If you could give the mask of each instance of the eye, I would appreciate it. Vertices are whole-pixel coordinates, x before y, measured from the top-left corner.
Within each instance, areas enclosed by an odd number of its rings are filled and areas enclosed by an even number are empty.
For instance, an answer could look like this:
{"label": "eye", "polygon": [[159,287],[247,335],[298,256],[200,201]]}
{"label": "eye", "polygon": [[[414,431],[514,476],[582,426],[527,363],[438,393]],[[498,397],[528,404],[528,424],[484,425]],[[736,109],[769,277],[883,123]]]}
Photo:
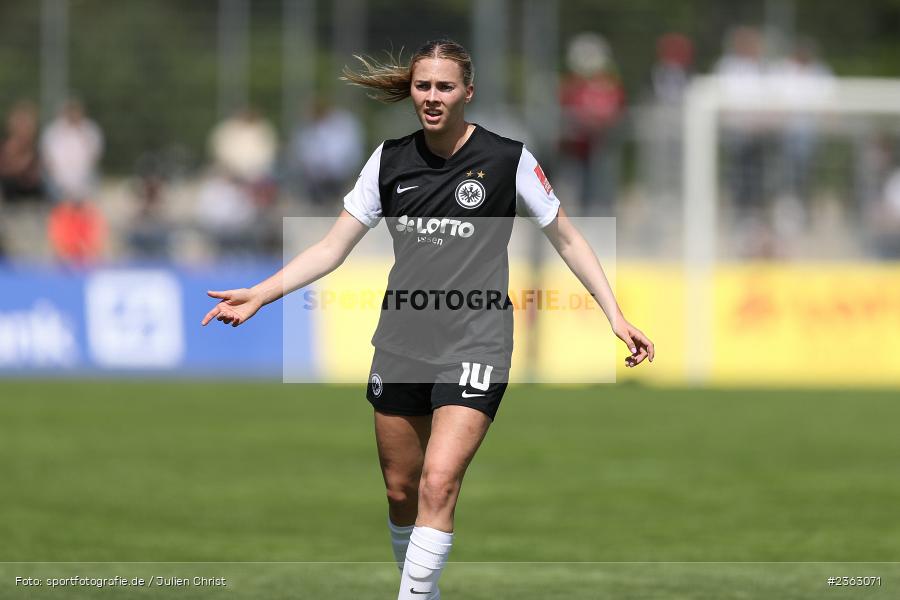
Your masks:
{"label": "eye", "polygon": [[455,86],[451,84],[442,84],[440,87],[441,91],[449,92],[453,90]]}
{"label": "eye", "polygon": [[423,91],[429,89],[430,85],[426,82],[420,82],[416,84],[416,88]]}

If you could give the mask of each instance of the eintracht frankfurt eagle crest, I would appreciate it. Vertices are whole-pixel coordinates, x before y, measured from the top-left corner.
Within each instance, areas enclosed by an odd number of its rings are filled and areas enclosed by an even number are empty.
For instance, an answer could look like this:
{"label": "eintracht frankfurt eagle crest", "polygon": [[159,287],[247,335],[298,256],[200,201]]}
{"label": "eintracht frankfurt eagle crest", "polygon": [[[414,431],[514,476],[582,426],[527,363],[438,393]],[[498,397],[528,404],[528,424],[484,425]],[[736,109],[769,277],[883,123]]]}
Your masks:
{"label": "eintracht frankfurt eagle crest", "polygon": [[466,179],[457,186],[455,192],[455,197],[458,204],[464,208],[469,209],[474,209],[481,205],[484,201],[486,193],[482,183],[474,179]]}

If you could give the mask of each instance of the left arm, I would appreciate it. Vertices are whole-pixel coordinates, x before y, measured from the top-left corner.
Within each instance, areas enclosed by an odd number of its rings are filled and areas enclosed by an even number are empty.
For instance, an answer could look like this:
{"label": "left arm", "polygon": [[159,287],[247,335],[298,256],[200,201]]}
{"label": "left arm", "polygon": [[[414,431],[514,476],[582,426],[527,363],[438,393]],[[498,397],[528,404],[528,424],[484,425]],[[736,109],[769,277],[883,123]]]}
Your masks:
{"label": "left arm", "polygon": [[565,213],[561,206],[556,218],[542,230],[569,268],[598,303],[609,321],[613,331],[628,347],[632,355],[625,359],[627,367],[634,367],[647,358],[652,362],[655,355],[654,345],[641,331],[629,323],[622,314],[600,263],[593,250]]}

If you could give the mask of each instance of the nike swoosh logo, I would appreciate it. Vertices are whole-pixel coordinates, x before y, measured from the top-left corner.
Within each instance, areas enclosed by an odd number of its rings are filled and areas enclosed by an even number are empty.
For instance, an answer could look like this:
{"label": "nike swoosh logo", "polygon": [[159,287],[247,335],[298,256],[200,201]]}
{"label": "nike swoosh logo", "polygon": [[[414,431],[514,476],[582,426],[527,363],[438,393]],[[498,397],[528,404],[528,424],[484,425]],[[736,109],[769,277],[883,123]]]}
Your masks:
{"label": "nike swoosh logo", "polygon": [[474,397],[485,396],[485,394],[481,393],[468,393],[467,391],[463,391],[462,394],[462,398],[470,398]]}
{"label": "nike swoosh logo", "polygon": [[402,187],[398,184],[396,191],[399,194],[403,194],[403,193],[412,189],[415,189],[419,187],[418,185],[414,186],[405,187],[405,188]]}
{"label": "nike swoosh logo", "polygon": [[424,591],[417,591],[413,588],[411,586],[410,591],[413,594],[429,594],[432,592]]}

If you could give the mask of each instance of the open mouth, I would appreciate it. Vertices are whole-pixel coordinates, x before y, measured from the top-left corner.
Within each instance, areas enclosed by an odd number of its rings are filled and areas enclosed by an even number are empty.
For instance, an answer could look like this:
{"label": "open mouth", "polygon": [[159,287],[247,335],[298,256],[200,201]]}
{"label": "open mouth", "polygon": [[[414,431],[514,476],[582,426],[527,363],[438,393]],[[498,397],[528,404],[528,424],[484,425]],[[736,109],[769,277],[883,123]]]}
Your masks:
{"label": "open mouth", "polygon": [[437,123],[440,119],[443,113],[441,110],[435,109],[425,109],[423,112],[425,119],[427,123]]}

